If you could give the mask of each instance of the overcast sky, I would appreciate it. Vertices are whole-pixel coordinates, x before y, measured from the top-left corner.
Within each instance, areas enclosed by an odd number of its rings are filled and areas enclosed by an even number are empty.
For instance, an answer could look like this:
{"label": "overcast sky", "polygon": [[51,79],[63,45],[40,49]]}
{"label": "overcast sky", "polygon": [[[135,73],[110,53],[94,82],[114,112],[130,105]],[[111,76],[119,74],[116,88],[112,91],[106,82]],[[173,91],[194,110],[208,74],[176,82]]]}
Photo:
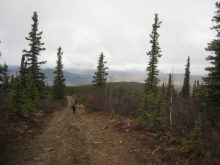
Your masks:
{"label": "overcast sky", "polygon": [[102,51],[105,55],[106,65],[112,70],[145,70],[148,64],[150,58],[145,53],[151,50],[151,47],[149,34],[151,33],[154,20],[155,13],[158,13],[159,20],[163,21],[158,31],[160,35],[159,42],[162,52],[162,56],[159,60],[158,68],[161,72],[170,73],[174,66],[174,73],[184,73],[188,55],[191,59],[191,74],[206,74],[204,68],[211,64],[204,59],[211,53],[204,50],[208,43],[215,38],[216,32],[210,29],[213,25],[212,18],[216,10],[215,5],[216,0],[62,0],[0,0],[0,50],[3,56],[0,60],[0,65],[6,61],[7,65],[20,65],[23,48],[29,50],[28,43],[25,39],[31,30],[33,12],[37,11],[39,24],[38,29],[43,32],[41,41],[45,43],[46,51],[42,51],[38,61],[48,61],[41,68],[53,68],[56,66],[57,54],[57,49],[60,45],[64,52],[63,55],[63,63],[65,69],[73,68],[92,69],[96,69],[98,59]]}

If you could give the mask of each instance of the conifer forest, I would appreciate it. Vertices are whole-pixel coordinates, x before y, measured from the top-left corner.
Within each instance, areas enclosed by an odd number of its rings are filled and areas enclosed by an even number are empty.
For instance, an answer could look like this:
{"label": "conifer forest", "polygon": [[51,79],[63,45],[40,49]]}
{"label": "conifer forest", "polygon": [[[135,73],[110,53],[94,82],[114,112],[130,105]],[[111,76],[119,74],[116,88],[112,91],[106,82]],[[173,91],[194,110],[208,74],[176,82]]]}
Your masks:
{"label": "conifer forest", "polygon": [[[38,27],[41,22],[37,12],[33,12],[30,30],[25,38],[28,43],[29,49],[23,49],[19,66],[19,71],[15,74],[11,74],[6,60],[0,67],[0,163],[4,164],[5,156],[4,152],[9,152],[8,148],[16,142],[12,140],[17,138],[16,128],[23,122],[30,127],[36,128],[43,124],[35,121],[40,119],[36,114],[42,113],[44,118],[65,107],[68,106],[67,96],[71,96],[80,105],[84,106],[86,113],[90,114],[107,115],[109,119],[114,120],[114,128],[122,131],[127,129],[124,124],[128,120],[134,124],[133,129],[143,135],[148,134],[156,135],[155,142],[162,138],[168,138],[167,143],[157,144],[158,151],[154,150],[155,153],[165,151],[167,146],[174,146],[178,148],[165,158],[161,159],[159,164],[175,164],[180,160],[187,160],[189,164],[220,164],[220,50],[220,2],[215,3],[216,10],[212,19],[214,25],[210,28],[217,33],[204,49],[209,52],[209,56],[205,59],[211,64],[203,69],[209,72],[207,76],[202,78],[202,82],[196,81],[190,85],[190,55],[185,61],[184,81],[180,90],[175,89],[175,73],[170,71],[167,82],[163,82],[158,78],[160,59],[163,55],[162,49],[160,43],[160,36],[159,32],[163,25],[163,20],[160,20],[160,15],[156,13],[152,19],[152,31],[148,31],[150,38],[149,44],[151,49],[146,54],[149,59],[146,63],[146,78],[144,83],[132,82],[115,82],[114,77],[108,74],[108,61],[105,60],[105,52],[97,52],[97,69],[93,77],[90,85],[76,86],[70,86],[66,84],[66,79],[63,71],[64,65],[61,57],[65,56],[65,52],[59,44],[55,49],[58,53],[53,55],[56,63],[53,74],[53,83],[49,85],[45,80],[46,76],[42,71],[41,67],[47,65],[47,61],[38,61],[42,51],[47,51],[46,43],[43,42],[43,30]],[[0,52],[0,58],[7,55]],[[145,59],[138,59],[141,61]]]}

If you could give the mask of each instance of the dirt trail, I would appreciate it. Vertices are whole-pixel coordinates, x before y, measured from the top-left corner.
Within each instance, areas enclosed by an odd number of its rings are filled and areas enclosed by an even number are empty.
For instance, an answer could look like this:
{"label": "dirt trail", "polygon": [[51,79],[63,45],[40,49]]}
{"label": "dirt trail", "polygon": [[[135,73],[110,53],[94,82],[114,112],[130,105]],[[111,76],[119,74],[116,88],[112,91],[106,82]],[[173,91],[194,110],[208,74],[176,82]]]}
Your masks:
{"label": "dirt trail", "polygon": [[[83,107],[78,107],[76,110],[76,114],[73,114],[71,107],[73,100],[70,96],[68,97],[69,103],[68,107],[61,111],[55,113],[55,115],[45,129],[42,134],[37,135],[30,144],[22,147],[19,152],[11,156],[11,161],[7,164],[30,165],[69,165],[73,164],[88,165],[111,165],[117,165],[127,164],[131,165],[142,164],[152,164],[149,162],[147,163],[146,160],[140,151],[142,150],[147,152],[147,150],[143,148],[143,145],[136,140],[134,136],[129,136],[125,133],[120,132],[115,130],[110,123],[107,117],[93,114],[85,114],[85,111]],[[140,155],[144,161],[141,162],[138,155]]]}

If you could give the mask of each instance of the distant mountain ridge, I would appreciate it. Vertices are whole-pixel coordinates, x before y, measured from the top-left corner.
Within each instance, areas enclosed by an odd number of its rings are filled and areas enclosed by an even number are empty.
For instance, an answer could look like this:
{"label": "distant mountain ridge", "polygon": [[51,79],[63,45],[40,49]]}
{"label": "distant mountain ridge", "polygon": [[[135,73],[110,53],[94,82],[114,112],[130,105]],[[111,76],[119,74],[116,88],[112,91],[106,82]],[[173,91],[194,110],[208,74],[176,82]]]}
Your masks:
{"label": "distant mountain ridge", "polygon": [[[66,79],[66,85],[74,86],[85,85],[91,84],[92,78],[92,76],[90,75],[85,75],[63,71],[64,75],[64,76]],[[42,69],[41,71],[44,73],[47,78],[46,77],[45,82],[49,84],[50,85],[54,84],[53,83],[53,77],[55,76],[53,72],[56,70],[54,69]],[[11,75],[12,74],[16,75],[16,72],[19,72],[19,68],[15,68],[11,69],[9,67],[9,71]]]}
{"label": "distant mountain ridge", "polygon": [[[66,79],[66,84],[72,86],[88,85],[91,84],[94,74],[96,70],[86,69],[78,69],[75,68],[71,69],[63,69],[63,72]],[[147,77],[147,72],[145,71],[114,71],[110,70],[109,72],[108,70],[108,82],[112,81],[113,82],[137,82],[144,83]],[[52,85],[53,81],[54,74],[52,73],[56,70],[54,69],[48,68],[50,69],[43,69],[41,70],[46,76],[45,82],[49,84],[50,85]],[[184,78],[184,74],[174,74],[174,84],[177,88],[181,88]],[[202,77],[206,75],[191,75],[190,78],[190,82],[191,86],[192,86],[195,80],[199,80],[201,84],[202,80]],[[168,76],[169,74],[160,73],[159,76],[160,80],[160,85],[163,83],[168,83]],[[10,67],[9,65],[9,72],[14,74],[14,75],[19,71],[19,67],[14,67],[16,66]]]}

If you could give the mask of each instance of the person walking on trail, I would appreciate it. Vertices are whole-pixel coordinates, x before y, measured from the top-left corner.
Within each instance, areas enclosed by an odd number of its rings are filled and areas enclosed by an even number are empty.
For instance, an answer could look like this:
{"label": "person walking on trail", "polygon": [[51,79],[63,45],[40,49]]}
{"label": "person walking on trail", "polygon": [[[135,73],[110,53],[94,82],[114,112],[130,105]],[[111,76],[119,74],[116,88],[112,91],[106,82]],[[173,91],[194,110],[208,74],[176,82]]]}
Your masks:
{"label": "person walking on trail", "polygon": [[73,112],[74,113],[75,113],[77,106],[77,102],[76,99],[72,106]]}

